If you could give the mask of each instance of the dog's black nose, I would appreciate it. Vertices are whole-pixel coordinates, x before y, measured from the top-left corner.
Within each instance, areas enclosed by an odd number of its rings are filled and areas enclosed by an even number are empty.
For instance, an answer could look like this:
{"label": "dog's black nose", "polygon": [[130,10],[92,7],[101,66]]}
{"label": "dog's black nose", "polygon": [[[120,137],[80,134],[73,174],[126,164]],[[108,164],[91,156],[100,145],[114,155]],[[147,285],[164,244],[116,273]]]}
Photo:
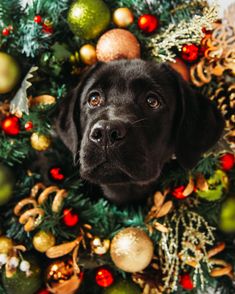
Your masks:
{"label": "dog's black nose", "polygon": [[101,120],[96,123],[91,129],[89,137],[91,141],[103,147],[107,146],[108,147],[116,145],[118,143],[125,138],[127,131],[127,129],[124,123],[124,122],[116,120],[110,121]]}

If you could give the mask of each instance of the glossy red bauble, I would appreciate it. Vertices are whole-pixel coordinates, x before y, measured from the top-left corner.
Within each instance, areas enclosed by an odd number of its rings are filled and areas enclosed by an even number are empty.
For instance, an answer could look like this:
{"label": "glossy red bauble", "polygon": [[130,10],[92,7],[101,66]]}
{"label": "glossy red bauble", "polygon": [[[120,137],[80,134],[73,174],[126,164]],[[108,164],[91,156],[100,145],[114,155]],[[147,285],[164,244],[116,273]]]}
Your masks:
{"label": "glossy red bauble", "polygon": [[140,30],[146,33],[152,33],[158,28],[159,24],[159,22],[155,15],[148,14],[143,14],[145,15],[141,15],[138,20],[138,26]]}
{"label": "glossy red bauble", "polygon": [[14,136],[18,135],[20,131],[20,125],[19,118],[15,116],[9,116],[5,118],[1,123],[2,130],[3,130],[5,134],[9,135]]}
{"label": "glossy red bauble", "polygon": [[33,128],[33,123],[30,121],[29,121],[25,123],[25,127],[24,125],[26,131],[31,131]]}
{"label": "glossy red bauble", "polygon": [[40,24],[42,21],[42,17],[40,15],[36,15],[34,18],[34,22]]}
{"label": "glossy red bauble", "polygon": [[181,56],[183,60],[190,62],[196,61],[198,59],[199,55],[199,47],[194,44],[186,44],[184,45],[183,46],[181,52]]}
{"label": "glossy red bauble", "polygon": [[2,31],[2,35],[4,36],[8,36],[10,33],[10,32],[9,28],[4,28]]}
{"label": "glossy red bauble", "polygon": [[235,165],[235,158],[234,154],[230,153],[226,153],[224,154],[220,157],[220,161],[221,167],[223,171],[228,171],[232,169]]}
{"label": "glossy red bauble", "polygon": [[183,194],[183,193],[185,189],[185,186],[181,185],[183,186],[181,186],[174,188],[174,190],[170,193],[177,199],[184,199],[188,197]]}
{"label": "glossy red bauble", "polygon": [[112,272],[106,268],[100,268],[96,273],[95,280],[96,278],[96,283],[100,286],[105,288],[111,286],[113,284],[114,280],[114,278]]}
{"label": "glossy red bauble", "polygon": [[72,227],[76,225],[79,221],[79,219],[78,214],[72,212],[71,209],[64,209],[63,214],[63,220],[64,224],[68,227]]}

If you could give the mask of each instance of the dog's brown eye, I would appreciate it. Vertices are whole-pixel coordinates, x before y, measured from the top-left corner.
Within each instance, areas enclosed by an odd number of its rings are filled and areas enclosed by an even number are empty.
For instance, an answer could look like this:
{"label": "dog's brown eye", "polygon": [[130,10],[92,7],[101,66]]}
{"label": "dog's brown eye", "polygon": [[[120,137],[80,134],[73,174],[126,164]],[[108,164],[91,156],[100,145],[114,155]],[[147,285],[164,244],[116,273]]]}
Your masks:
{"label": "dog's brown eye", "polygon": [[89,96],[88,101],[89,106],[93,107],[97,107],[101,105],[103,101],[103,100],[98,92],[95,92],[93,93]]}
{"label": "dog's brown eye", "polygon": [[154,109],[157,109],[160,105],[160,101],[156,98],[158,97],[152,96],[148,96],[147,98],[147,102],[149,106],[150,107]]}

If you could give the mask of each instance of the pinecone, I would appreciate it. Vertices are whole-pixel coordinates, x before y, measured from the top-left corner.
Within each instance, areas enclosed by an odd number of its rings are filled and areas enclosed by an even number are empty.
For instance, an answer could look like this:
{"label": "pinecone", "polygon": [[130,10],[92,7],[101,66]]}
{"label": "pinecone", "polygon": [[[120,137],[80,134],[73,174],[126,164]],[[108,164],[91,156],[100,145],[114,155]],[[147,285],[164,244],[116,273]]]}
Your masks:
{"label": "pinecone", "polygon": [[225,119],[226,125],[225,127],[226,131],[230,131],[235,129],[235,83],[227,83],[223,81],[219,83],[218,87],[215,91],[210,98],[211,100],[215,101],[218,108],[222,113]]}

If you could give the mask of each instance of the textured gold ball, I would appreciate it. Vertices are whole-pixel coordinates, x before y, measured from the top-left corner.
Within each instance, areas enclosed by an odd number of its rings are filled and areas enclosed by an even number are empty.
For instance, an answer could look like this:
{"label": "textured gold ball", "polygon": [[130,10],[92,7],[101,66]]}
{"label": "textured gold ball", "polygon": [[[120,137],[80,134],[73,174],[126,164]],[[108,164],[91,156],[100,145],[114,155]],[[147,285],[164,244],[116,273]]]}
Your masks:
{"label": "textured gold ball", "polygon": [[11,249],[13,248],[13,241],[9,238],[5,236],[0,236],[0,254],[8,254]]}
{"label": "textured gold ball", "polygon": [[0,53],[0,94],[4,94],[10,92],[16,85],[20,77],[20,70],[18,65],[14,59],[9,55],[5,53],[1,52]]}
{"label": "textured gold ball", "polygon": [[74,34],[86,40],[92,39],[98,37],[102,31],[104,31],[109,24],[110,20],[110,12],[108,6],[101,0],[75,0],[72,4],[69,10],[67,19],[69,24],[70,28]]}
{"label": "textured gold ball", "polygon": [[97,54],[97,60],[107,62],[114,60],[121,59],[132,59],[140,57],[140,45],[138,41],[134,35],[130,32],[126,30],[122,29],[113,29],[108,31],[103,35],[102,35],[98,41],[96,50]]}
{"label": "textured gold ball", "polygon": [[132,12],[129,8],[123,7],[115,10],[113,14],[113,21],[118,27],[122,27],[123,28],[128,26],[133,23],[134,19],[134,16]]}
{"label": "textured gold ball", "polygon": [[83,45],[80,49],[80,56],[81,60],[84,64],[91,65],[97,62],[96,49],[93,45],[89,44],[85,44],[87,45]]}
{"label": "textured gold ball", "polygon": [[33,133],[30,139],[32,148],[33,148],[38,151],[43,151],[47,150],[50,146],[51,145],[51,141],[50,137],[47,136],[42,134],[37,133]]}
{"label": "textured gold ball", "polygon": [[34,235],[33,240],[33,245],[36,250],[43,253],[44,252],[45,252],[50,248],[55,245],[55,239],[54,235],[49,232],[43,231],[41,230]]}
{"label": "textured gold ball", "polygon": [[111,243],[111,247],[110,251],[111,257],[116,266],[120,269],[126,272],[130,272],[132,273],[140,271],[147,267],[153,258],[154,248],[153,244],[151,240],[145,232],[138,228],[131,227],[122,230],[114,237]]}

